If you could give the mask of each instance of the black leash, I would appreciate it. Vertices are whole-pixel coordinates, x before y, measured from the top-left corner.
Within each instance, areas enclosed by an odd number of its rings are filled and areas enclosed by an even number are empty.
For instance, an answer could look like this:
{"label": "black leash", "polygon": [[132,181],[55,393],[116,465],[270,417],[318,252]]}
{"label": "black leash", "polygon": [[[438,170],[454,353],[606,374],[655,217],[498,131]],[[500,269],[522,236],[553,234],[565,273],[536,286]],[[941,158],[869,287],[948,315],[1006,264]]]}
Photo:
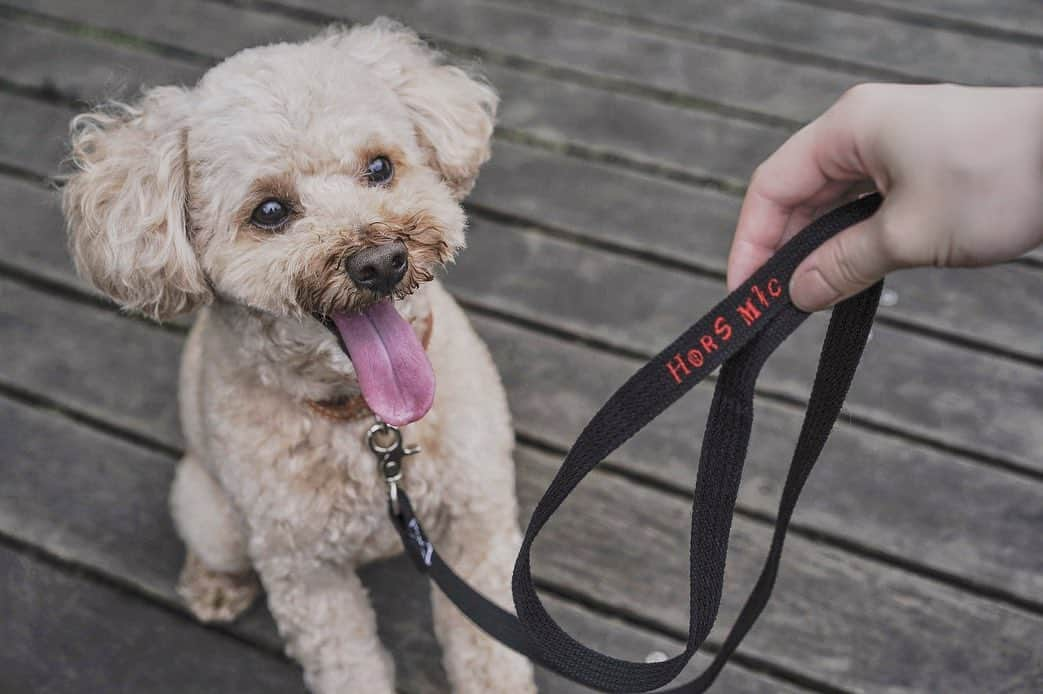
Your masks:
{"label": "black leash", "polygon": [[[817,219],[781,248],[771,260],[621,386],[581,432],[534,511],[523,540],[513,575],[513,591],[517,617],[495,605],[470,587],[441,560],[415,516],[407,495],[398,486],[402,449],[384,448],[382,464],[389,487],[389,508],[408,555],[472,621],[498,641],[571,680],[605,692],[644,692],[667,685],[680,673],[710,632],[719,609],[731,521],[752,426],[754,385],[766,358],[809,316],[793,306],[788,297],[788,282],[799,263],[830,237],[872,215],[883,200],[874,193]],[[596,465],[722,364],[704,434],[694,494],[690,551],[690,623],[686,649],[675,657],[656,663],[632,662],[606,656],[574,640],[547,613],[534,588],[530,565],[531,546],[547,521],[578,484]],[[707,690],[766,605],[774,585],[787,529],[799,496],[837,418],[868,338],[883,282],[834,307],[803,424],[781,498],[772,543],[758,581],[713,662],[697,679],[666,691],[693,693]]]}

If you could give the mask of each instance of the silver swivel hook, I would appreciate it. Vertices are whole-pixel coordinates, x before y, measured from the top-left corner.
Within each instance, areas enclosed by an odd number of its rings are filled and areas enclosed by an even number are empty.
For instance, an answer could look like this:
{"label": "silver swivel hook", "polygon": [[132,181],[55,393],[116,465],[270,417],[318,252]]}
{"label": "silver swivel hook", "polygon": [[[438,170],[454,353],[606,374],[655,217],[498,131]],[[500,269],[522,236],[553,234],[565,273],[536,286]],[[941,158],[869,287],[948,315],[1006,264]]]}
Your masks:
{"label": "silver swivel hook", "polygon": [[405,456],[413,455],[421,451],[418,445],[407,446],[403,445],[401,430],[397,427],[378,420],[368,431],[366,437],[367,444],[378,460],[378,471],[382,476],[387,486],[387,496],[392,511],[396,516],[399,512],[398,493],[398,484],[403,476],[402,462]]}

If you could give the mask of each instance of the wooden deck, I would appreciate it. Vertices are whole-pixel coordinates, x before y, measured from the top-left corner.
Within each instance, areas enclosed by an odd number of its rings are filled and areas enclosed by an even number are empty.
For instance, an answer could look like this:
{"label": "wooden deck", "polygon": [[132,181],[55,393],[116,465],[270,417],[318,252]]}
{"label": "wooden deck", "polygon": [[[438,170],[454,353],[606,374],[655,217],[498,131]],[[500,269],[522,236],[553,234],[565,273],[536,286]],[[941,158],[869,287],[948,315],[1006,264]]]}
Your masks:
{"label": "wooden deck", "polygon": [[[726,254],[746,177],[765,155],[852,84],[872,79],[1026,85],[1043,81],[1043,10],[1037,1],[847,0],[181,0],[0,0],[0,683],[0,693],[302,691],[263,605],[229,628],[205,628],[190,619],[172,591],[182,554],[166,512],[166,491],[182,442],[176,419],[175,372],[186,324],[160,326],[122,315],[76,280],[65,255],[61,216],[49,181],[63,155],[67,122],[84,103],[137,92],[139,85],[194,81],[213,62],[248,45],[308,36],[324,24],[396,16],[454,54],[478,57],[504,99],[494,155],[470,201],[470,246],[447,280],[491,347],[507,383],[518,432],[519,493],[525,517],[580,427],[626,374],[721,297]],[[973,272],[914,271],[895,275],[847,407],[797,516],[774,600],[718,683],[720,692],[1043,692],[1043,253],[1001,267]],[[618,655],[640,660],[653,651],[675,652],[685,625],[687,506],[708,389],[692,395],[590,477],[564,518],[543,534],[537,574],[548,602],[575,634]],[[762,379],[757,428],[735,522],[724,612],[707,650],[718,645],[758,572],[825,322],[817,316],[770,362]],[[402,560],[366,569],[404,692],[423,694],[447,690],[427,615],[425,583]],[[582,690],[541,672],[545,692]]]}

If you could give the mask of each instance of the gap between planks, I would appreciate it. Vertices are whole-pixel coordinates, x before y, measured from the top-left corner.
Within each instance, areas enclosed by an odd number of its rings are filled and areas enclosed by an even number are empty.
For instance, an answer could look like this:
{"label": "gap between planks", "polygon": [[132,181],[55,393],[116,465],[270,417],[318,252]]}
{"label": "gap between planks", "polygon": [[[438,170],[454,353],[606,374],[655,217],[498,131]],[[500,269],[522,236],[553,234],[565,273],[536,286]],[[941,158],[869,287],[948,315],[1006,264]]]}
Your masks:
{"label": "gap between planks", "polygon": [[[485,5],[515,9],[520,8],[538,15],[577,18],[663,38],[680,40],[697,45],[753,54],[795,64],[841,72],[872,79],[908,82],[930,82],[935,80],[930,77],[867,64],[857,61],[776,44],[766,44],[749,38],[734,36],[680,24],[671,24],[652,18],[565,0],[540,0],[539,4],[526,0],[511,2],[504,0],[477,0]],[[211,2],[222,2],[227,0],[205,0]]]}
{"label": "gap between planks", "polygon": [[907,2],[905,7],[879,4],[864,0],[788,0],[790,1],[815,7],[831,9],[857,15],[889,18],[915,26],[945,29],[975,37],[1000,39],[1015,43],[1043,47],[1043,35],[1030,32],[1020,31],[962,18],[954,15],[946,15],[929,11],[910,9]]}
{"label": "gap between planks", "polygon": [[[605,25],[688,42],[697,45],[741,51],[791,63],[850,73],[868,78],[914,82],[934,82],[937,78],[867,63],[826,53],[804,50],[781,44],[765,43],[754,38],[736,36],[699,28],[691,24],[670,24],[666,20],[615,9],[606,9],[577,0],[519,0],[513,3],[506,0],[476,0],[482,4],[514,9],[522,8],[535,14],[579,18]],[[1043,36],[1009,30],[923,11],[913,11],[855,0],[841,3],[834,0],[784,0],[788,2],[860,16],[892,20],[912,26],[946,31],[976,38],[998,39],[1010,43],[1043,47]],[[233,5],[238,0],[205,0]]]}

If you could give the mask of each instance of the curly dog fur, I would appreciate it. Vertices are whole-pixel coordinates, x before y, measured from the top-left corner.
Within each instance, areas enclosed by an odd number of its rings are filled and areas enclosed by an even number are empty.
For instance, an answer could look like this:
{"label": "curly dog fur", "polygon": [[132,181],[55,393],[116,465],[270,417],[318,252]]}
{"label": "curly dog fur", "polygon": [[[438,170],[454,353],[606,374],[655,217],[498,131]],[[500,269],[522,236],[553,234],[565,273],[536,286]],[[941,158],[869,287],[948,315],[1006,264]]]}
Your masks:
{"label": "curly dog fur", "polygon": [[[199,308],[182,360],[179,399],[187,449],[172,486],[171,510],[188,552],[179,590],[200,620],[230,620],[249,605],[262,583],[288,651],[302,664],[308,686],[319,693],[394,692],[393,666],[376,635],[375,617],[355,567],[400,551],[386,514],[383,484],[363,438],[370,421],[333,421],[307,403],[356,396],[360,390],[353,363],[314,314],[362,310],[378,299],[351,282],[343,262],[360,250],[391,241],[406,245],[409,271],[395,290],[395,308],[418,332],[430,329],[427,351],[439,386],[429,414],[404,428],[405,440],[422,444],[424,453],[407,462],[406,483],[420,515],[448,561],[485,593],[507,605],[514,552],[518,543],[511,430],[505,395],[489,354],[460,309],[432,276],[464,246],[465,219],[460,205],[487,157],[498,97],[484,81],[446,62],[410,31],[385,19],[365,27],[331,29],[310,41],[246,49],[211,69],[195,87],[154,87],[134,105],[110,104],[75,118],[72,130],[72,172],[63,191],[72,252],[80,273],[123,307],[162,321]],[[531,664],[480,634],[435,590],[435,624],[450,682],[456,692],[534,692]],[[251,222],[251,211],[271,197],[285,201],[292,215],[284,229],[266,230]],[[388,185],[367,185],[364,169],[375,155],[388,158],[396,173]]]}

